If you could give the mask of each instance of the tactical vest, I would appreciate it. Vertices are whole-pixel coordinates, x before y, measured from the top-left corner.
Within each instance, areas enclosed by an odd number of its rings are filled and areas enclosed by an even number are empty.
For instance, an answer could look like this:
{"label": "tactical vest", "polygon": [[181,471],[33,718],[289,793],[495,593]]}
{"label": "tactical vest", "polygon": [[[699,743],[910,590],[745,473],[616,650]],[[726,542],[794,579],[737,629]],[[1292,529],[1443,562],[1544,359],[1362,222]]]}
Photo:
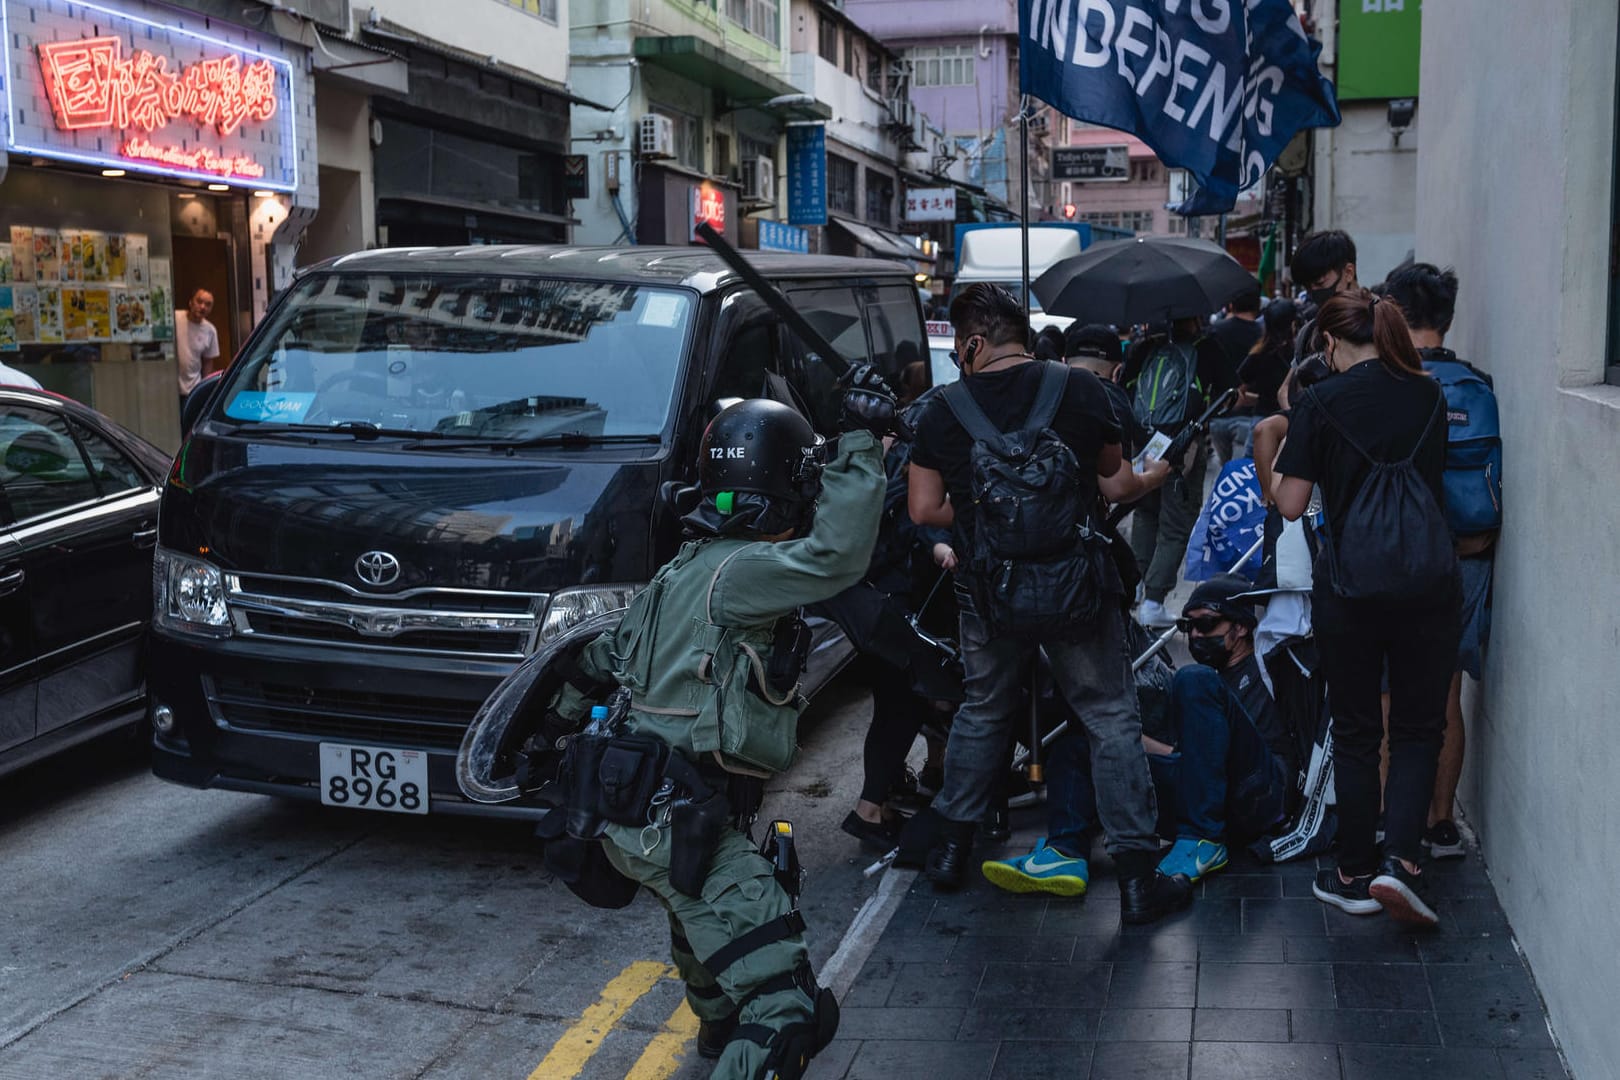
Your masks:
{"label": "tactical vest", "polygon": [[712,759],[730,771],[760,776],[786,771],[796,755],[797,718],[806,704],[797,685],[778,698],[769,688],[765,667],[773,641],[774,622],[747,626],[725,626],[714,621],[711,595],[728,561],[759,542],[728,539],[689,541],[633,600],[611,642],[613,673],[618,684],[631,690],[630,730],[654,735],[695,760]]}

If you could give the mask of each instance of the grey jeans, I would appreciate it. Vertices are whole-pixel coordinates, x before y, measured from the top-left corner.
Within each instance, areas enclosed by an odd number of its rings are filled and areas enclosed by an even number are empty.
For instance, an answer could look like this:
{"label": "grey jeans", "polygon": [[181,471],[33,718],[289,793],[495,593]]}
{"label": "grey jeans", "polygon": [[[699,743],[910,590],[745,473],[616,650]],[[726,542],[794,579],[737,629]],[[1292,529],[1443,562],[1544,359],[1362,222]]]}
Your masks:
{"label": "grey jeans", "polygon": [[1179,579],[1190,533],[1202,506],[1204,483],[1209,455],[1208,444],[1201,444],[1179,495],[1172,481],[1140,500],[1131,516],[1131,547],[1143,577],[1146,598],[1161,603],[1173,591]]}
{"label": "grey jeans", "polygon": [[[1103,618],[1090,634],[1076,640],[1044,645],[1059,692],[1082,722],[1089,740],[1099,817],[1110,853],[1158,852],[1156,797],[1141,739],[1141,725],[1121,612],[1116,604],[1105,601]],[[1014,728],[1028,725],[1021,692],[1031,677],[1036,644],[993,635],[986,621],[966,607],[960,616],[960,637],[965,673],[966,700],[956,713],[947,744],[943,786],[932,807],[952,822],[977,823],[985,817]]]}

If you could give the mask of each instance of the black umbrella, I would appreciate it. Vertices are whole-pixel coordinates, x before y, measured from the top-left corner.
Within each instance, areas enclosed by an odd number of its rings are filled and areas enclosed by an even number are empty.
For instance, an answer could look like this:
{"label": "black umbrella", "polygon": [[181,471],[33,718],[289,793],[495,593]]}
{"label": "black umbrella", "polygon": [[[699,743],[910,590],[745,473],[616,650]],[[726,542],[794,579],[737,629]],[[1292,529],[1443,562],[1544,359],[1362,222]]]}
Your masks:
{"label": "black umbrella", "polygon": [[1127,325],[1213,313],[1245,291],[1258,289],[1257,280],[1222,248],[1210,242],[1192,239],[1150,236],[1100,243],[1051,267],[1031,285],[1047,314],[1072,317],[1080,321]]}

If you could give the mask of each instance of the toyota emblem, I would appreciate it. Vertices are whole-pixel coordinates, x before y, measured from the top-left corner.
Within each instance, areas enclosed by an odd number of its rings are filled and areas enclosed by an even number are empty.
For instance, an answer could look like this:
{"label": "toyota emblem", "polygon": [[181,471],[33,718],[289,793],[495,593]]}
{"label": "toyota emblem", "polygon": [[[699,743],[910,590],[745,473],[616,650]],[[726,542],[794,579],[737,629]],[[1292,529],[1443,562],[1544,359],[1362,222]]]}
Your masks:
{"label": "toyota emblem", "polygon": [[375,550],[366,552],[357,558],[355,568],[358,577],[364,582],[373,586],[385,586],[397,581],[401,571],[400,561],[393,555],[385,551]]}

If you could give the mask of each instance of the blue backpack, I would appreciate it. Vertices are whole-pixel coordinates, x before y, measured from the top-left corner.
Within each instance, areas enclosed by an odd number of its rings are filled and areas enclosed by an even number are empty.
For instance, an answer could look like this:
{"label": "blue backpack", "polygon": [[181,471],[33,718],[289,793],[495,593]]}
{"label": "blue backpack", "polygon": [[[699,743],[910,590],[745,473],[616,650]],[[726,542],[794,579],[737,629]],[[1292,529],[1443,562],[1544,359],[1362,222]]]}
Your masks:
{"label": "blue backpack", "polygon": [[1447,418],[1447,452],[1444,476],[1445,516],[1453,534],[1461,536],[1492,532],[1502,527],[1502,446],[1497,400],[1489,379],[1444,349],[1425,349],[1422,354],[1424,366],[1438,381],[1445,395]]}

